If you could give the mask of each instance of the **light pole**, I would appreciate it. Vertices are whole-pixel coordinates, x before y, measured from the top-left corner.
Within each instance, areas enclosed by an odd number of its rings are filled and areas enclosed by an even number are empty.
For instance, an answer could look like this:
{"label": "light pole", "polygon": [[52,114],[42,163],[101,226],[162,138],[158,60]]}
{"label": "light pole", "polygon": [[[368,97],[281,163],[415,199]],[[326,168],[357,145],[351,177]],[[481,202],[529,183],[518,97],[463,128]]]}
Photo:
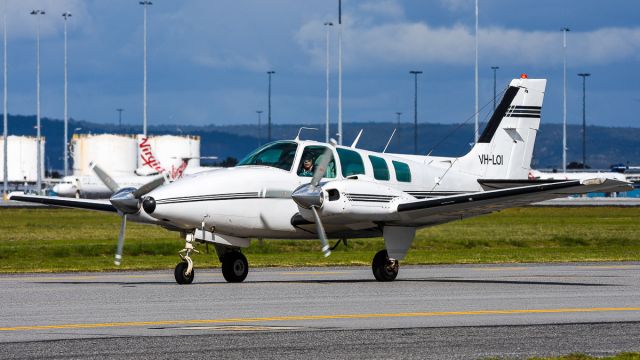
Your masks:
{"label": "light pole", "polygon": [[8,81],[7,72],[7,40],[6,17],[6,9],[3,16],[3,76],[4,80],[3,85],[3,109],[4,107],[3,116],[3,161],[3,198],[7,196],[8,192],[8,95],[7,91],[8,89],[7,85]]}
{"label": "light pole", "polygon": [[68,176],[68,64],[67,57],[68,59],[67,24],[67,19],[73,15],[69,12],[65,12],[61,15],[64,17],[64,143],[63,141],[64,147],[64,176]]}
{"label": "light pole", "polygon": [[583,108],[582,131],[582,159],[583,169],[587,168],[586,167],[586,78],[592,75],[589,73],[579,73],[578,76],[582,77],[583,81]]}
{"label": "light pole", "polygon": [[394,114],[396,114],[397,128],[399,132],[400,124],[400,118],[402,114],[402,112],[397,112]]}
{"label": "light pole", "polygon": [[125,110],[121,108],[117,108],[116,111],[118,111],[119,119],[119,123],[118,121],[119,127],[120,130],[122,127],[122,112]]}
{"label": "light pole", "polygon": [[414,75],[414,154],[418,155],[418,131],[417,108],[417,90],[418,92],[417,79],[418,75],[423,73],[424,72],[420,71],[413,70],[409,73]]}
{"label": "light pole", "polygon": [[331,22],[325,22],[324,25],[326,29],[326,112],[326,116],[325,123],[326,121],[325,138],[325,142],[329,143],[330,131],[330,52],[330,28],[334,24]]}
{"label": "light pole", "polygon": [[271,142],[272,137],[271,126],[272,121],[271,102],[271,93],[272,79],[272,75],[276,72],[271,70],[267,72],[268,76],[268,142]]}
{"label": "light pole", "polygon": [[492,66],[491,68],[493,71],[493,109],[495,113],[496,107],[496,73],[499,68],[498,66]]}
{"label": "light pole", "polygon": [[40,106],[40,19],[40,15],[45,15],[45,10],[32,10],[30,14],[36,16],[37,25],[36,38],[36,105],[37,135],[36,140],[37,150],[36,148],[37,156],[37,185],[36,183],[38,194],[41,190],[42,180],[42,172],[41,133]]}
{"label": "light pole", "polygon": [[263,110],[256,110],[256,112],[258,115],[258,134],[259,146],[261,146],[261,115],[263,112]]}
{"label": "light pole", "polygon": [[479,13],[479,9],[478,0],[476,0],[475,3],[475,137],[475,143],[477,143],[479,138],[479,97],[478,74],[478,52],[479,54],[478,45]]}
{"label": "light pole", "polygon": [[338,144],[341,145],[343,144],[343,140],[342,121],[343,117],[342,110],[342,20],[341,22],[342,16],[342,0],[339,0],[338,23]]}
{"label": "light pole", "polygon": [[563,27],[561,30],[563,33],[563,140],[562,144],[563,148],[562,153],[562,160],[563,172],[567,173],[566,172],[567,157],[567,98],[566,75],[566,33],[571,30],[567,27]]}
{"label": "light pole", "polygon": [[147,100],[147,37],[147,30],[148,6],[153,4],[151,1],[145,1],[139,1],[139,5],[143,5],[144,10],[143,37],[143,63],[144,61],[143,70],[143,132],[145,139],[147,136],[148,107]]}

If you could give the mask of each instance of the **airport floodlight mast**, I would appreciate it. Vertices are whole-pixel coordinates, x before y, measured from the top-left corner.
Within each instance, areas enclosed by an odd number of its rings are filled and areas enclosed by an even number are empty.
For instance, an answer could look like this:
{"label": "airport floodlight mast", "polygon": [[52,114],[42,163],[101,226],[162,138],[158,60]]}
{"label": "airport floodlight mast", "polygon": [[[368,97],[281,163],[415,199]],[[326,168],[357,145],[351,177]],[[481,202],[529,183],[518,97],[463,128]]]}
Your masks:
{"label": "airport floodlight mast", "polygon": [[118,111],[119,115],[118,113],[119,116],[118,121],[119,119],[118,125],[119,123],[119,129],[123,128],[122,127],[122,112],[125,110],[121,108],[117,108],[116,111]]}
{"label": "airport floodlight mast", "polygon": [[64,176],[68,176],[68,60],[67,62],[68,56],[67,27],[67,19],[73,15],[69,12],[65,12],[61,15],[64,17],[64,143],[64,160],[63,164],[64,168]]}
{"label": "airport floodlight mast", "polygon": [[263,112],[263,110],[256,110],[256,112],[258,116],[258,138],[259,146],[261,146],[262,135],[261,134],[261,115]]}
{"label": "airport floodlight mast", "polygon": [[326,29],[326,95],[325,126],[325,142],[329,143],[330,131],[330,51],[330,29],[334,24],[331,22],[325,22],[324,25]]}
{"label": "airport floodlight mast", "polygon": [[45,11],[37,9],[30,12],[30,14],[36,16],[37,29],[36,30],[36,107],[37,133],[36,142],[37,150],[36,148],[37,158],[37,181],[36,185],[38,194],[41,192],[42,186],[42,168],[41,164],[43,164],[42,160],[41,145],[41,130],[40,107],[40,15],[45,15]]}
{"label": "airport floodlight mast", "polygon": [[475,143],[477,143],[479,138],[479,96],[478,73],[478,55],[479,51],[478,46],[478,39],[479,35],[478,31],[479,27],[479,9],[478,0],[476,0],[475,3],[475,132],[474,136],[475,140]]}
{"label": "airport floodlight mast", "polygon": [[[6,16],[6,8],[3,16],[3,93],[3,163],[3,198],[7,196],[8,192],[8,96],[7,92],[8,88],[7,65],[7,39]],[[4,6],[6,7],[6,1]]]}
{"label": "airport floodlight mast", "polygon": [[493,109],[495,112],[496,108],[496,73],[499,68],[498,66],[492,66],[491,68],[493,71]]}
{"label": "airport floodlight mast", "polygon": [[566,75],[566,47],[567,49],[566,40],[566,33],[571,30],[566,26],[560,29],[563,33],[563,125],[562,160],[562,164],[563,172],[567,173],[566,172],[567,156],[567,98]]}
{"label": "airport floodlight mast", "polygon": [[271,127],[272,121],[271,100],[272,77],[273,74],[275,74],[275,71],[271,70],[272,71],[267,71],[268,77],[268,141],[266,142],[271,142],[272,138],[272,131]]}
{"label": "airport floodlight mast", "polygon": [[147,34],[148,18],[148,6],[153,4],[151,1],[145,1],[139,1],[139,5],[143,5],[144,10],[143,37],[143,59],[144,57],[143,74],[143,133],[145,138],[147,135],[148,109],[147,90],[147,81],[148,83],[147,74],[147,42],[148,38]]}
{"label": "airport floodlight mast", "polygon": [[341,145],[343,144],[343,135],[342,122],[343,118],[342,109],[342,0],[339,0],[338,3],[339,7],[338,12],[338,144]]}
{"label": "airport floodlight mast", "polygon": [[582,165],[584,170],[586,167],[586,78],[592,75],[589,73],[579,73],[578,76],[582,77],[583,82],[582,86],[583,92],[583,108],[582,129]]}
{"label": "airport floodlight mast", "polygon": [[418,155],[418,127],[417,104],[417,94],[418,90],[417,79],[418,75],[423,73],[424,72],[420,71],[413,70],[409,73],[414,75],[414,154]]}

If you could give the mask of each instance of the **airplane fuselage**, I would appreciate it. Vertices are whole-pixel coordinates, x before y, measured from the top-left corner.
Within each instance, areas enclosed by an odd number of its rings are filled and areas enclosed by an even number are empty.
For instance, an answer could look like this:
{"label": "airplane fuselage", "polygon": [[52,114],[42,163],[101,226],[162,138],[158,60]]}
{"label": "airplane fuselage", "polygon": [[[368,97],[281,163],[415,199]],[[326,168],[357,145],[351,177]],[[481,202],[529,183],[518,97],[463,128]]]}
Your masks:
{"label": "airplane fuselage", "polygon": [[[171,184],[160,187],[149,194],[155,201],[155,207],[150,215],[169,225],[187,230],[204,227],[210,231],[239,237],[256,237],[292,239],[308,238],[315,239],[317,235],[313,230],[311,215],[298,207],[291,197],[291,193],[303,184],[308,184],[311,178],[301,174],[305,154],[327,149],[327,144],[300,140],[277,142],[272,144],[289,144],[293,149],[289,165],[280,167],[250,164],[204,172],[180,179]],[[378,153],[365,150],[339,146],[332,150],[334,159],[333,170],[323,181],[331,180],[342,196],[338,199],[329,200],[329,193],[321,211],[329,236],[367,237],[380,235],[379,221],[391,222],[399,220],[394,208],[397,202],[403,200],[438,196],[482,190],[475,176],[450,170],[451,159]],[[359,191],[355,193],[349,191],[350,183],[358,183]],[[350,217],[346,219],[340,214],[349,211]],[[368,191],[363,191],[363,183],[370,185]],[[361,218],[354,223],[354,219],[359,213]]]}

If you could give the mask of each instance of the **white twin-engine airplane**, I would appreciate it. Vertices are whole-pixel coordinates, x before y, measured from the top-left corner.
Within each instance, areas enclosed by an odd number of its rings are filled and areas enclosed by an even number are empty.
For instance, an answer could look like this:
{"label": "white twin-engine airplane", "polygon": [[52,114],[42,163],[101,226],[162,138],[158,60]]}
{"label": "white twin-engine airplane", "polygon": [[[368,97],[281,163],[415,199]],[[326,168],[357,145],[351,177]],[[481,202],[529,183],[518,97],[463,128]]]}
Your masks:
{"label": "white twin-engine airplane", "polygon": [[161,178],[139,188],[121,188],[97,167],[97,175],[116,191],[109,202],[32,196],[12,196],[10,199],[119,213],[123,217],[115,263],[120,263],[126,220],[155,224],[181,233],[187,242],[180,254],[182,261],[175,267],[175,279],[180,284],[190,284],[195,277],[191,256],[195,243],[212,243],[222,264],[223,277],[230,282],[242,282],[248,274],[248,262],[240,250],[249,246],[251,238],[300,239],[320,239],[325,257],[331,253],[327,238],[343,239],[382,236],[386,247],[376,254],[372,262],[373,276],[380,281],[393,281],[398,274],[399,264],[411,246],[417,229],[571,194],[598,191],[629,191],[631,184],[623,181],[600,178],[562,181],[552,180],[528,180],[528,174],[539,123],[546,79],[513,79],[477,144],[463,157],[440,157],[379,153],[360,149],[299,139],[273,142],[254,151],[233,168],[211,170],[180,179],[164,186]]}

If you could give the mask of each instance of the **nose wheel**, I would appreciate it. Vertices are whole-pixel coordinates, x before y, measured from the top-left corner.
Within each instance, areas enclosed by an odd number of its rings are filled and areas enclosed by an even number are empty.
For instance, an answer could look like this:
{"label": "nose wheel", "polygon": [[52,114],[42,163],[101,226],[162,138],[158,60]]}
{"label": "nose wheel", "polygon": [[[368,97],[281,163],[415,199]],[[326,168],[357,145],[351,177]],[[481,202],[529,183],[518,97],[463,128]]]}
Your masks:
{"label": "nose wheel", "polygon": [[247,276],[249,268],[248,262],[245,256],[241,252],[237,251],[231,251],[224,254],[221,259],[222,265],[222,272],[223,276],[227,282],[234,283],[238,283],[244,281]]}
{"label": "nose wheel", "polygon": [[399,264],[398,260],[389,258],[387,250],[380,250],[374,257],[372,263],[372,269],[374,276],[377,281],[386,282],[393,281],[397,276],[399,268]]}
{"label": "nose wheel", "polygon": [[191,284],[194,279],[194,275],[195,271],[192,269],[188,273],[189,264],[185,261],[186,262],[181,262],[176,265],[174,273],[175,279],[177,283],[182,285]]}

